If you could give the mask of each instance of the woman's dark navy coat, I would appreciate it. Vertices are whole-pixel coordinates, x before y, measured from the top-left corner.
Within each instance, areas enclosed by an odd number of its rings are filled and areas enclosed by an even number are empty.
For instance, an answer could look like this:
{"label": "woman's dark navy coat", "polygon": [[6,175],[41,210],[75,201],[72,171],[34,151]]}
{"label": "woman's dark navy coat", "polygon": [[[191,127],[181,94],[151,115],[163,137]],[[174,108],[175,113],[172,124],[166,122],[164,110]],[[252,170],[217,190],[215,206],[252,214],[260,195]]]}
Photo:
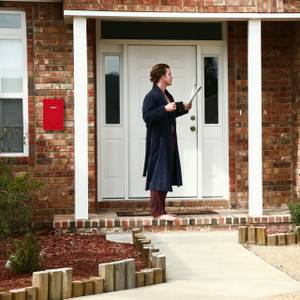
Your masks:
{"label": "woman's dark navy coat", "polygon": [[[168,104],[162,91],[155,83],[151,89],[144,98],[142,111],[144,120],[147,128],[146,139],[146,149],[143,176],[147,176],[145,190],[172,191],[172,185],[181,186],[182,184],[182,178],[180,161],[177,143],[177,136],[176,139],[174,157],[171,156],[172,139],[172,124],[176,135],[176,117],[180,116],[187,113],[187,109],[181,112],[167,112],[164,105]],[[165,93],[172,102],[174,101],[172,95],[165,89]]]}

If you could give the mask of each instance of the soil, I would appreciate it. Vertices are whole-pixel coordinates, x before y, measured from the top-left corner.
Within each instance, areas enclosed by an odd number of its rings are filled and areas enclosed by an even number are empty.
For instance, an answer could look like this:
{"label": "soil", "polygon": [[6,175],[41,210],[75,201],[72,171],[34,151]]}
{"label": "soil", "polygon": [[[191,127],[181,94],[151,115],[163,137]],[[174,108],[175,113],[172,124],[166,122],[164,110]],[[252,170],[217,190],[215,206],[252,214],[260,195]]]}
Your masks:
{"label": "soil", "polygon": [[[300,282],[300,263],[299,259],[300,253],[300,247],[298,243],[297,245],[279,246],[264,246],[250,245],[246,247],[260,257],[270,264],[282,271],[294,279]],[[300,292],[295,292],[293,293],[280,294],[269,297],[263,298],[263,300],[289,300],[294,299],[300,300]]]}
{"label": "soil", "polygon": [[[136,258],[136,266],[137,270],[141,270],[144,266],[140,252],[135,250],[132,244],[123,243],[119,243],[108,241],[102,235],[90,235],[68,234],[59,235],[49,234],[38,236],[41,247],[41,270],[66,267],[73,267],[73,280],[85,279],[91,276],[98,276],[98,264],[104,262],[116,261],[121,259],[132,258]],[[0,291],[26,287],[32,285],[31,279],[33,274],[14,273],[9,269],[5,268],[5,264],[9,256],[14,253],[15,246],[14,246],[16,239],[7,239],[0,242]]]}

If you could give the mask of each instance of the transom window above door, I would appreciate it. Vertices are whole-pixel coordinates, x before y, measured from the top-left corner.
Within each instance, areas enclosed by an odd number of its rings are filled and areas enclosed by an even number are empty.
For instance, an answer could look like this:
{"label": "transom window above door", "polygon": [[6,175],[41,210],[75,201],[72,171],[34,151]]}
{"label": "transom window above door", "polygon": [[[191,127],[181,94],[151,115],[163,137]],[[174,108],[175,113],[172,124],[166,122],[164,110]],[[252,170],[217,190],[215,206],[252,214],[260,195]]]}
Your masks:
{"label": "transom window above door", "polygon": [[193,23],[160,22],[143,22],[121,21],[103,21],[101,24],[101,39],[124,39],[163,40],[204,40],[215,41],[223,39],[222,30],[222,22],[206,23],[208,22]]}

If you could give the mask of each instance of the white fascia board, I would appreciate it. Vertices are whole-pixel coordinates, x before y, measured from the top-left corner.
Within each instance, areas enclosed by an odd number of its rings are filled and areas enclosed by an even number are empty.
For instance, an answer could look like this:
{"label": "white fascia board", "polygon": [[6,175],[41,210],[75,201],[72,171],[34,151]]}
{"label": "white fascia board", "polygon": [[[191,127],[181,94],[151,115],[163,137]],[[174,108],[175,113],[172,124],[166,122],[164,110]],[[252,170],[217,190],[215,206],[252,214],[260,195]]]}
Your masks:
{"label": "white fascia board", "polygon": [[282,21],[284,20],[288,21],[295,20],[295,21],[300,20],[300,13],[189,13],[181,12],[183,13],[171,12],[131,12],[109,11],[76,10],[64,10],[64,17],[74,17],[76,16],[85,17],[107,19],[122,19],[151,20],[158,20],[162,21],[179,20],[189,21],[210,20],[224,21],[231,20],[247,20],[251,19],[272,20]]}

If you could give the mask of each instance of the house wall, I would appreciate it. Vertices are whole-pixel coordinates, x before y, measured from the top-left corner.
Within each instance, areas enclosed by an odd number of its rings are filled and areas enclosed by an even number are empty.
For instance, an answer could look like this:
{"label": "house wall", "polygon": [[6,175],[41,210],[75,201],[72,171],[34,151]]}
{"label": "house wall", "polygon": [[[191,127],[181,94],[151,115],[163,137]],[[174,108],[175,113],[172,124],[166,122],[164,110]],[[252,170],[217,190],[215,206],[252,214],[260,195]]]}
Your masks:
{"label": "house wall", "polygon": [[292,97],[293,119],[293,158],[294,164],[293,173],[293,177],[294,193],[295,199],[300,199],[300,28],[298,25],[295,29],[295,40],[293,50],[294,50],[293,57],[293,93]]}
{"label": "house wall", "polygon": [[[293,95],[295,86],[293,80],[294,49],[299,47],[299,33],[298,39],[294,39],[295,29],[298,24],[291,22],[262,22],[262,81],[263,113],[262,117],[263,123],[263,186],[264,208],[273,207],[279,207],[293,200],[295,187],[294,177],[295,173],[294,169],[297,158],[293,153],[294,137],[294,126],[293,117]],[[229,55],[229,94],[230,160],[230,183],[231,203],[238,207],[247,207],[247,197],[248,183],[247,179],[248,169],[248,128],[247,71],[247,22],[230,22],[228,47]],[[295,71],[299,77],[299,69]]]}
{"label": "house wall", "polygon": [[[73,37],[72,24],[64,24],[62,4],[56,3],[0,2],[0,9],[10,9],[26,11],[28,69],[29,103],[29,158],[22,158],[10,159],[9,162],[14,165],[16,170],[27,171],[45,184],[35,202],[37,220],[42,221],[51,220],[53,214],[70,213],[74,212],[74,143],[73,100]],[[90,187],[89,194],[91,210],[95,205],[96,174],[95,117],[95,31],[95,23],[92,19],[88,24],[88,73],[89,103],[89,181]],[[44,98],[63,98],[65,102],[65,130],[61,132],[47,132],[43,130],[43,113],[42,102]]]}
{"label": "house wall", "polygon": [[[0,4],[0,9],[18,9],[26,11],[28,54],[29,118],[29,157],[9,160],[14,165],[16,170],[27,171],[44,183],[44,187],[35,202],[36,220],[43,221],[51,220],[53,214],[74,213],[74,155],[73,100],[73,39],[72,24],[64,23],[62,3],[2,2]],[[299,155],[300,90],[299,86],[300,68],[300,30],[296,22],[263,22],[262,28],[263,82],[263,125],[264,207],[277,207],[283,205],[300,196]],[[229,87],[230,201],[233,207],[247,208],[248,141],[247,136],[248,109],[247,98],[247,22],[228,22]],[[277,4],[277,11],[296,11],[300,6],[300,2],[292,1],[270,1],[265,7],[250,1],[137,1],[115,1],[111,4],[97,4],[73,0],[64,2],[64,9],[98,9],[182,11],[251,11],[272,11]],[[96,149],[95,40],[95,20],[88,20],[88,73],[89,103],[89,204],[90,212],[95,211],[96,189]],[[42,127],[42,102],[43,98],[63,98],[65,102],[65,130],[61,132],[45,132]],[[106,202],[100,205],[103,210],[117,209],[116,205],[121,206],[121,202]],[[132,208],[149,206],[146,202],[131,202]],[[210,205],[221,206],[225,203],[213,201]],[[209,207],[209,200],[197,204]],[[129,202],[122,202],[128,208]],[[242,3],[250,3],[248,7]]]}
{"label": "house wall", "polygon": [[174,12],[205,12],[209,13],[220,12],[300,12],[300,5],[299,1],[293,0],[124,0],[104,1],[84,0],[86,1],[78,0],[64,0],[64,9],[71,10],[104,10],[127,11],[141,11]]}

